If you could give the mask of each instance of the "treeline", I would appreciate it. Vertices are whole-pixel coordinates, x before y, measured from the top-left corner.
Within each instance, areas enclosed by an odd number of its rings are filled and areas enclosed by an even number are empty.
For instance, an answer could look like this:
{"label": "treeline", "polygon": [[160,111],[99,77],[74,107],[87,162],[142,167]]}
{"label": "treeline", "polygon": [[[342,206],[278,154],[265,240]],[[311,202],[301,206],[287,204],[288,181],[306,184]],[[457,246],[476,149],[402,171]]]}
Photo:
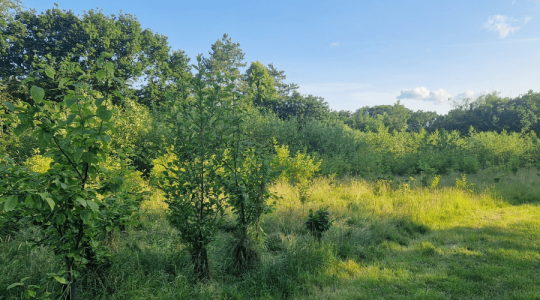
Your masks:
{"label": "treeline", "polygon": [[[286,82],[286,73],[271,64],[265,65],[258,61],[246,64],[240,44],[234,43],[227,34],[213,43],[207,56],[201,56],[201,63],[207,75],[203,78],[208,84],[233,85],[234,92],[248,99],[246,123],[250,126],[250,138],[268,141],[275,139],[278,144],[289,146],[293,154],[298,152],[309,153],[322,160],[321,174],[353,174],[371,177],[386,173],[401,175],[425,172],[445,173],[450,171],[475,172],[480,168],[502,165],[522,166],[536,161],[538,144],[535,132],[539,130],[540,95],[531,91],[516,98],[502,98],[495,93],[481,96],[474,100],[467,99],[453,108],[447,115],[439,115],[435,112],[412,111],[400,103],[361,108],[355,111],[332,111],[323,98],[299,93],[297,84]],[[2,0],[3,5],[0,37],[0,73],[2,102],[28,98],[28,90],[22,88],[21,82],[32,75],[34,84],[53,94],[51,98],[60,100],[61,91],[42,73],[36,72],[46,66],[56,70],[56,76],[69,78],[71,71],[60,66],[66,62],[76,62],[82,71],[89,73],[98,71],[97,59],[106,52],[111,53],[116,81],[106,88],[119,92],[111,95],[112,103],[117,106],[122,117],[116,120],[119,130],[112,147],[128,149],[130,159],[140,172],[149,174],[158,155],[164,136],[171,130],[162,122],[170,99],[187,98],[187,83],[194,76],[189,58],[182,50],[171,50],[166,37],[143,28],[136,18],[130,14],[106,15],[101,11],[90,10],[81,15],[55,7],[39,14],[35,11],[23,9],[17,2]],[[24,161],[33,156],[40,143],[36,138],[25,134],[18,136],[12,135],[4,121],[0,120],[2,127],[2,154]],[[92,88],[102,93],[106,92],[104,86],[95,84]]]}
{"label": "treeline", "polygon": [[[64,61],[78,62],[84,71],[96,71],[96,59],[104,52],[112,52],[116,75],[127,84],[113,88],[120,88],[123,95],[149,107],[162,103],[179,91],[179,86],[191,76],[190,59],[182,50],[172,50],[165,36],[143,28],[136,18],[131,14],[105,15],[102,11],[90,10],[81,15],[55,7],[39,14],[33,10],[24,10],[17,3],[10,0],[3,0],[2,21],[0,25],[0,79],[9,94],[16,98],[24,96],[19,89],[20,81],[39,68],[39,64],[44,63],[54,66]],[[472,126],[478,131],[491,131],[526,132],[539,130],[540,95],[531,91],[515,98],[504,98],[492,93],[458,103],[447,115],[439,115],[435,112],[408,109],[398,101],[393,105],[381,105],[360,108],[355,111],[332,111],[322,97],[299,94],[297,84],[286,82],[285,72],[276,68],[273,64],[264,65],[259,62],[246,63],[240,44],[232,42],[228,35],[212,44],[208,57],[203,58],[205,67],[211,72],[217,71],[236,77],[237,91],[253,98],[253,105],[266,113],[272,113],[284,120],[295,118],[301,122],[316,120],[323,122],[341,122],[356,130],[377,132],[384,127],[391,131],[419,132],[422,128],[430,132],[437,130],[458,131],[465,136]],[[36,78],[36,83],[41,83],[41,78]],[[239,70],[247,67],[244,73]]]}

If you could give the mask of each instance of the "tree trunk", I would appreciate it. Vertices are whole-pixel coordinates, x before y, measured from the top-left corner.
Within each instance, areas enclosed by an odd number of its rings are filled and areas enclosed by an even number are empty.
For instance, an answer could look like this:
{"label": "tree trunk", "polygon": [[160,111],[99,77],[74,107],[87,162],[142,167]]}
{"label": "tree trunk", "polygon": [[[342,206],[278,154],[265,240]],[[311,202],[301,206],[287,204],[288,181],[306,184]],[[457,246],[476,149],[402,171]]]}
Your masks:
{"label": "tree trunk", "polygon": [[196,242],[193,246],[191,253],[192,262],[194,266],[194,272],[197,279],[201,282],[208,281],[210,278],[210,272],[209,268],[207,251],[206,246],[201,242]]}

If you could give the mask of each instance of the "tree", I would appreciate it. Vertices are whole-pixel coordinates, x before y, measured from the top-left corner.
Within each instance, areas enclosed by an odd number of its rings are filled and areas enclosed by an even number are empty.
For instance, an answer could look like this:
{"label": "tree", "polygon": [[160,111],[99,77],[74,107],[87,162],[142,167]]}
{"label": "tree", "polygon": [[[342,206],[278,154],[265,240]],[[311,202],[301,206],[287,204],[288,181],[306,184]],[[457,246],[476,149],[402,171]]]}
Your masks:
{"label": "tree", "polygon": [[376,128],[379,128],[381,123],[390,130],[399,131],[404,131],[407,127],[407,122],[410,116],[410,110],[408,109],[398,101],[393,105],[381,105],[370,107],[363,107],[357,110],[353,115],[354,124],[357,129],[364,130],[376,131]]}
{"label": "tree", "polygon": [[[29,76],[31,72],[37,70],[36,63],[46,63],[54,67],[60,72],[59,63],[64,62],[77,62],[84,72],[96,72],[99,68],[96,63],[99,57],[105,52],[110,52],[115,66],[115,74],[119,81],[113,83],[113,89],[122,91],[125,95],[131,95],[145,75],[152,76],[155,68],[163,66],[169,58],[167,40],[165,36],[153,33],[147,29],[143,30],[137,19],[130,14],[105,15],[100,11],[90,10],[79,16],[70,11],[61,10],[57,7],[40,14],[33,11],[16,11],[12,18],[8,18],[0,33],[0,41],[5,41],[0,49],[0,78],[8,82],[13,92],[17,91],[20,81]],[[49,91],[53,91],[54,86],[46,86],[50,82],[42,76],[36,76],[36,83]],[[96,85],[97,90],[104,92],[100,86]],[[123,86],[122,81],[128,84]]]}
{"label": "tree", "polygon": [[254,240],[258,239],[260,228],[260,220],[263,214],[270,212],[271,208],[267,201],[278,198],[269,190],[269,186],[278,174],[271,166],[272,154],[271,145],[268,140],[264,142],[257,142],[249,136],[244,121],[249,112],[240,105],[232,108],[233,114],[229,117],[232,130],[223,161],[225,167],[221,173],[221,181],[224,187],[224,196],[228,198],[228,204],[236,217],[235,244],[233,250],[233,262],[231,270],[237,273],[242,273],[253,268],[259,257],[258,252],[254,246]]}
{"label": "tree", "polygon": [[419,132],[422,128],[428,130],[440,116],[435,112],[426,111],[418,110],[419,111],[412,112],[410,117],[407,121],[407,131],[412,132]]}
{"label": "tree", "polygon": [[[230,37],[225,33],[222,38],[217,40],[214,44],[211,45],[211,50],[209,53],[210,57],[202,59],[204,66],[205,64],[207,80],[214,83],[218,82],[217,73],[224,79],[231,80],[235,78],[234,82],[240,79],[241,73],[239,69],[245,67],[246,63],[243,62],[245,55],[240,47],[240,43],[233,43]],[[222,82],[226,85],[230,84],[232,82]]]}
{"label": "tree", "polygon": [[[159,184],[167,196],[167,201],[169,208],[169,214],[168,218],[171,224],[178,229],[181,240],[189,246],[195,275],[200,282],[210,279],[209,262],[207,252],[207,246],[213,238],[226,206],[226,199],[222,196],[224,189],[219,172],[223,167],[223,159],[226,150],[225,146],[230,129],[228,122],[232,107],[232,84],[222,88],[223,81],[219,73],[212,75],[216,82],[210,85],[205,81],[207,68],[203,64],[202,57],[198,55],[197,74],[186,84],[188,88],[184,96],[172,100],[169,104],[168,113],[165,117],[173,129],[170,139],[171,144],[165,154],[172,159],[164,167],[163,176],[158,177]],[[192,94],[194,98],[188,99]]]}
{"label": "tree", "polygon": [[183,89],[182,85],[191,78],[191,67],[188,65],[190,60],[184,52],[180,50],[178,51],[174,51],[169,55],[167,59],[156,61],[157,64],[147,70],[146,84],[143,89],[136,92],[136,96],[139,98],[139,102],[151,107],[154,104],[164,103],[168,97],[175,97],[176,94]]}
{"label": "tree", "polygon": [[330,114],[330,110],[328,104],[324,99],[324,98],[311,95],[303,95],[296,91],[293,91],[292,94],[276,107],[275,112],[281,119],[289,119],[295,116],[299,122],[304,123],[310,120],[320,120],[318,121],[326,120]]}
{"label": "tree", "polygon": [[[74,63],[61,63],[62,74],[74,72],[81,81],[75,82],[65,78],[57,78],[55,83],[63,96],[61,102],[51,101],[47,91],[33,84],[29,91],[30,96],[17,104],[6,101],[2,104],[11,112],[6,117],[10,123],[18,124],[10,134],[20,135],[28,129],[40,141],[40,151],[47,157],[52,158],[50,168],[41,172],[35,172],[14,162],[10,157],[4,157],[0,163],[0,195],[4,196],[1,203],[4,213],[0,218],[0,223],[21,218],[27,218],[44,231],[44,238],[36,242],[50,247],[65,260],[64,276],[56,279],[66,287],[65,291],[69,299],[75,299],[75,284],[82,269],[89,265],[96,265],[110,256],[108,249],[100,243],[106,233],[121,225],[134,224],[141,198],[135,186],[126,186],[124,171],[112,172],[104,166],[111,152],[109,147],[114,129],[109,93],[103,94],[91,89],[88,81],[104,86],[108,92],[114,77],[114,65],[100,57],[96,65],[102,68],[95,74],[86,74]],[[49,78],[55,78],[55,70],[47,66],[42,71]],[[28,77],[22,84],[31,84],[34,78]]]}
{"label": "tree", "polygon": [[279,96],[283,98],[284,98],[291,95],[290,94],[294,91],[296,91],[299,87],[297,84],[293,83],[286,84],[284,81],[286,78],[285,71],[281,70],[281,71],[277,70],[274,66],[273,63],[269,63],[271,64],[268,64],[268,71],[269,75],[273,78],[274,84]]}
{"label": "tree", "polygon": [[252,62],[250,66],[246,71],[245,76],[245,82],[248,84],[245,93],[252,102],[254,106],[270,111],[275,111],[279,103],[278,95],[273,80],[270,76],[266,67],[258,61],[256,62]]}

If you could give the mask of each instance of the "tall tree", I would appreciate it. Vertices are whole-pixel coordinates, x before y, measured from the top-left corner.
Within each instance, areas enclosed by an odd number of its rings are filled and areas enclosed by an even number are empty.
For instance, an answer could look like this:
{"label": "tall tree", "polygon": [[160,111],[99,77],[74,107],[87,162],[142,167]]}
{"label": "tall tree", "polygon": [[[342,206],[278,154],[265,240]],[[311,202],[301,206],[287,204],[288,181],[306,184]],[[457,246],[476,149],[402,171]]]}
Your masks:
{"label": "tall tree", "polygon": [[293,91],[292,95],[288,97],[277,107],[275,111],[278,116],[283,119],[288,119],[294,117],[303,124],[309,120],[326,120],[330,114],[330,110],[327,102],[321,97],[310,95],[303,95],[296,91]]}
{"label": "tall tree", "polygon": [[[38,15],[35,11],[16,11],[13,18],[8,18],[0,33],[0,45],[0,79],[12,82],[12,90],[22,80],[41,67],[40,63],[56,66],[63,61],[77,62],[84,72],[94,72],[98,69],[96,61],[105,51],[112,53],[115,66],[115,74],[128,84],[126,89],[120,82],[111,88],[119,88],[124,94],[129,95],[144,81],[144,75],[150,75],[155,67],[167,61],[169,49],[166,36],[152,33],[149,29],[142,29],[140,24],[136,18],[130,14],[104,15],[102,11],[90,10],[79,16],[70,11],[60,10],[58,6]],[[42,77],[36,76],[37,83],[41,85],[49,82]],[[48,89],[55,87],[49,86],[43,86]]]}
{"label": "tall tree", "polygon": [[153,103],[162,103],[169,97],[174,97],[180,91],[184,91],[186,86],[182,87],[192,76],[189,64],[190,59],[187,56],[184,51],[179,50],[177,51],[173,51],[168,57],[168,59],[161,60],[157,60],[155,65],[147,70],[146,83],[143,88],[136,92],[140,102],[149,106]]}
{"label": "tall tree", "polygon": [[268,71],[269,75],[273,78],[275,88],[276,88],[277,92],[280,97],[285,97],[290,96],[292,92],[298,90],[299,86],[297,84],[293,83],[285,83],[284,81],[286,78],[285,71],[281,70],[281,71],[276,69],[273,64],[274,63],[270,63],[269,65],[268,63]]}
{"label": "tall tree", "polygon": [[436,112],[428,111],[425,112],[421,110],[419,110],[411,113],[410,117],[407,121],[407,131],[414,132],[419,132],[422,128],[428,130],[432,126],[439,116]]}
{"label": "tall tree", "polygon": [[[211,45],[211,50],[208,58],[203,59],[207,74],[206,75],[207,80],[211,82],[216,82],[218,81],[217,77],[218,75],[224,78],[229,78],[234,77],[240,80],[241,73],[239,69],[244,67],[248,64],[244,63],[245,55],[240,47],[240,43],[233,43],[230,37],[225,33],[222,38],[217,40],[214,44]],[[229,84],[228,82],[223,84]]]}
{"label": "tall tree", "polygon": [[275,87],[273,78],[269,75],[268,70],[263,64],[258,61],[256,62],[252,62],[250,66],[246,71],[245,80],[247,86],[245,92],[251,100],[254,106],[261,108],[265,110],[274,111],[279,103],[278,94]]}
{"label": "tall tree", "polygon": [[372,130],[379,127],[381,121],[389,130],[402,131],[407,128],[407,122],[410,117],[410,110],[408,109],[398,101],[393,105],[381,105],[370,107],[363,107],[357,110],[353,115],[354,123],[357,129],[374,131]]}

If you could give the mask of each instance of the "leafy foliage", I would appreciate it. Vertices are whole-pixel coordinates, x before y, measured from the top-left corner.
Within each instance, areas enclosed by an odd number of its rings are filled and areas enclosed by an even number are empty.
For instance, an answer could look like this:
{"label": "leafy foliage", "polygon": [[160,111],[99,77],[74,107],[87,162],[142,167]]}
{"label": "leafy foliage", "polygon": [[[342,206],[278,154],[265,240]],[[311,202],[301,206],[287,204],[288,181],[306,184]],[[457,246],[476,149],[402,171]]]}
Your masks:
{"label": "leafy foliage", "polygon": [[[110,103],[109,94],[104,95],[91,89],[90,85],[83,81],[97,80],[108,91],[108,86],[113,80],[114,65],[101,56],[97,62],[103,69],[94,75],[83,72],[75,63],[64,63],[62,71],[80,75],[79,82],[70,81],[69,78],[57,78],[58,89],[63,97],[62,102],[50,101],[45,90],[34,85],[29,90],[30,98],[17,107],[8,101],[3,103],[11,112],[6,116],[9,122],[19,122],[13,133],[20,135],[28,129],[40,141],[40,149],[45,157],[54,160],[48,169],[33,170],[17,164],[7,156],[0,166],[1,173],[8,175],[0,179],[0,193],[5,197],[2,202],[4,222],[21,218],[27,218],[45,231],[45,237],[35,243],[51,246],[56,254],[64,258],[68,286],[67,293],[72,296],[72,288],[83,267],[100,263],[110,256],[108,249],[101,244],[105,234],[121,224],[134,224],[140,196],[131,186],[124,186],[124,178],[121,172],[113,175],[107,168],[100,164],[105,162],[110,151],[111,133],[116,132],[112,121],[113,111],[107,108]],[[56,71],[45,65],[43,72],[52,79]],[[24,83],[30,83],[34,79],[30,77]]]}
{"label": "leafy foliage", "polygon": [[305,224],[307,228],[317,239],[320,243],[322,236],[322,234],[326,231],[330,229],[332,225],[332,221],[330,219],[330,213],[327,208],[322,208],[314,212],[311,208],[309,212],[308,220]]}

